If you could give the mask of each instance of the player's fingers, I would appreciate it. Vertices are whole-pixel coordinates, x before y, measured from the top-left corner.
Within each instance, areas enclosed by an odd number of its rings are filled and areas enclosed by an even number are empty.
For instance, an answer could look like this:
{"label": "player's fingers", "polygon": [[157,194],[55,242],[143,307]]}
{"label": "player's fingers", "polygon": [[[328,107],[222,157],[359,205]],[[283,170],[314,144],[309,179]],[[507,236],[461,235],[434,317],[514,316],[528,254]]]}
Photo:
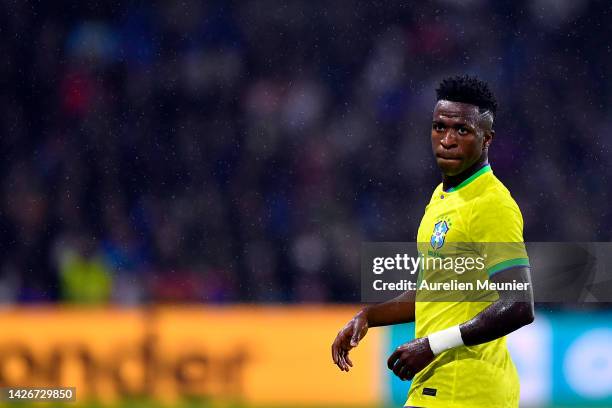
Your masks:
{"label": "player's fingers", "polygon": [[333,342],[331,350],[332,356],[332,358],[335,364],[338,364],[338,355],[337,351],[338,351],[337,343],[335,340],[334,343]]}
{"label": "player's fingers", "polygon": [[353,364],[349,356],[349,354],[347,351],[345,358],[346,361],[350,367],[353,367]]}
{"label": "player's fingers", "polygon": [[342,348],[338,347],[336,353],[337,363],[336,363],[341,370],[344,370],[342,358]]}
{"label": "player's fingers", "polygon": [[401,351],[397,350],[392,353],[387,362],[388,368],[392,371],[396,362],[399,358]]}
{"label": "player's fingers", "polygon": [[400,361],[394,366],[393,370],[394,374],[400,378],[402,378],[401,374],[403,370],[406,370],[406,368],[404,364]]}
{"label": "player's fingers", "polygon": [[344,350],[343,355],[342,353],[343,360],[345,367],[347,373],[352,365],[352,363],[350,364],[348,363],[349,357],[349,350]]}
{"label": "player's fingers", "polygon": [[346,357],[346,352],[345,350],[341,350],[340,355],[340,361],[343,371],[348,371],[348,365],[346,362],[345,355]]}
{"label": "player's fingers", "polygon": [[334,361],[337,366],[342,370],[344,370],[341,359],[341,351],[342,351],[339,345],[336,342],[334,349]]}
{"label": "player's fingers", "polygon": [[335,343],[336,342],[332,343],[331,348],[331,353],[332,359],[334,363],[338,363],[337,362],[335,354]]}
{"label": "player's fingers", "polygon": [[[398,371],[396,374],[401,380],[405,380],[407,376],[408,370],[406,366],[402,365],[403,366],[399,367]],[[395,374],[395,369],[394,372]]]}

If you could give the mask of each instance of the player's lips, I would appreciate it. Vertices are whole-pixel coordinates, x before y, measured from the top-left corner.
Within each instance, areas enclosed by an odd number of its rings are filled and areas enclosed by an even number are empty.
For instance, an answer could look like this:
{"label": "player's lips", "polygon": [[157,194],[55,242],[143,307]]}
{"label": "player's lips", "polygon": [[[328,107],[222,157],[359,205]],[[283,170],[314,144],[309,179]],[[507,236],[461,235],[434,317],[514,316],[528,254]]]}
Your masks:
{"label": "player's lips", "polygon": [[462,158],[456,157],[455,157],[448,155],[436,154],[436,157],[440,159],[454,161],[460,161],[461,159]]}

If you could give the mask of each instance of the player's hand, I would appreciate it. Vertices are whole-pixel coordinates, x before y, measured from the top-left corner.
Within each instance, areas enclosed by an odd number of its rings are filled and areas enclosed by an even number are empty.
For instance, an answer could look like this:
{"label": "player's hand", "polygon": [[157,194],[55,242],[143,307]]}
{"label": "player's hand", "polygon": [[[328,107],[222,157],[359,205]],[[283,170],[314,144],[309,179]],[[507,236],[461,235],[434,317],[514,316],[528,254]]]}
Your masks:
{"label": "player's hand", "polygon": [[435,357],[430,347],[428,337],[415,339],[400,346],[392,353],[388,360],[388,368],[394,372],[401,380],[410,380],[420,371],[432,362]]}
{"label": "player's hand", "polygon": [[365,336],[368,330],[368,322],[367,317],[364,311],[361,311],[341,329],[333,343],[331,349],[333,361],[342,371],[349,371],[349,367],[353,367],[353,364],[349,357],[349,351],[358,345],[359,341]]}

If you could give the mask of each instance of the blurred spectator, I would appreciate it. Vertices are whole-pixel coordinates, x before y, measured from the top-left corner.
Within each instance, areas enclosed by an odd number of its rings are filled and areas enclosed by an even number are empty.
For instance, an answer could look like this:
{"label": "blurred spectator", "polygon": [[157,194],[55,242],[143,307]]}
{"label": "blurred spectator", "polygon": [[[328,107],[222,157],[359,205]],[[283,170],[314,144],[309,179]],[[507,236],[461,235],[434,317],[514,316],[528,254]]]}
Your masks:
{"label": "blurred spectator", "polygon": [[94,243],[83,237],[71,237],[62,245],[57,248],[57,257],[62,299],[68,302],[86,304],[95,304],[106,303],[110,298],[112,283],[111,272],[99,254],[93,253],[96,249]]}

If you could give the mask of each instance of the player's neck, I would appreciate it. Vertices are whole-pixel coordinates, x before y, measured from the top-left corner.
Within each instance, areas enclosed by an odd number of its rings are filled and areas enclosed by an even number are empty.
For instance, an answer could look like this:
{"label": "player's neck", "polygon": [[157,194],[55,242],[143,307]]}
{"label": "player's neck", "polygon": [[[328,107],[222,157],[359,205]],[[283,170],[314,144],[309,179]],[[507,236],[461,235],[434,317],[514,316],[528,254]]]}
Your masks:
{"label": "player's neck", "polygon": [[457,186],[467,179],[482,168],[488,164],[488,159],[486,156],[482,156],[476,163],[466,170],[458,175],[452,176],[443,175],[443,190],[447,191],[452,188]]}

